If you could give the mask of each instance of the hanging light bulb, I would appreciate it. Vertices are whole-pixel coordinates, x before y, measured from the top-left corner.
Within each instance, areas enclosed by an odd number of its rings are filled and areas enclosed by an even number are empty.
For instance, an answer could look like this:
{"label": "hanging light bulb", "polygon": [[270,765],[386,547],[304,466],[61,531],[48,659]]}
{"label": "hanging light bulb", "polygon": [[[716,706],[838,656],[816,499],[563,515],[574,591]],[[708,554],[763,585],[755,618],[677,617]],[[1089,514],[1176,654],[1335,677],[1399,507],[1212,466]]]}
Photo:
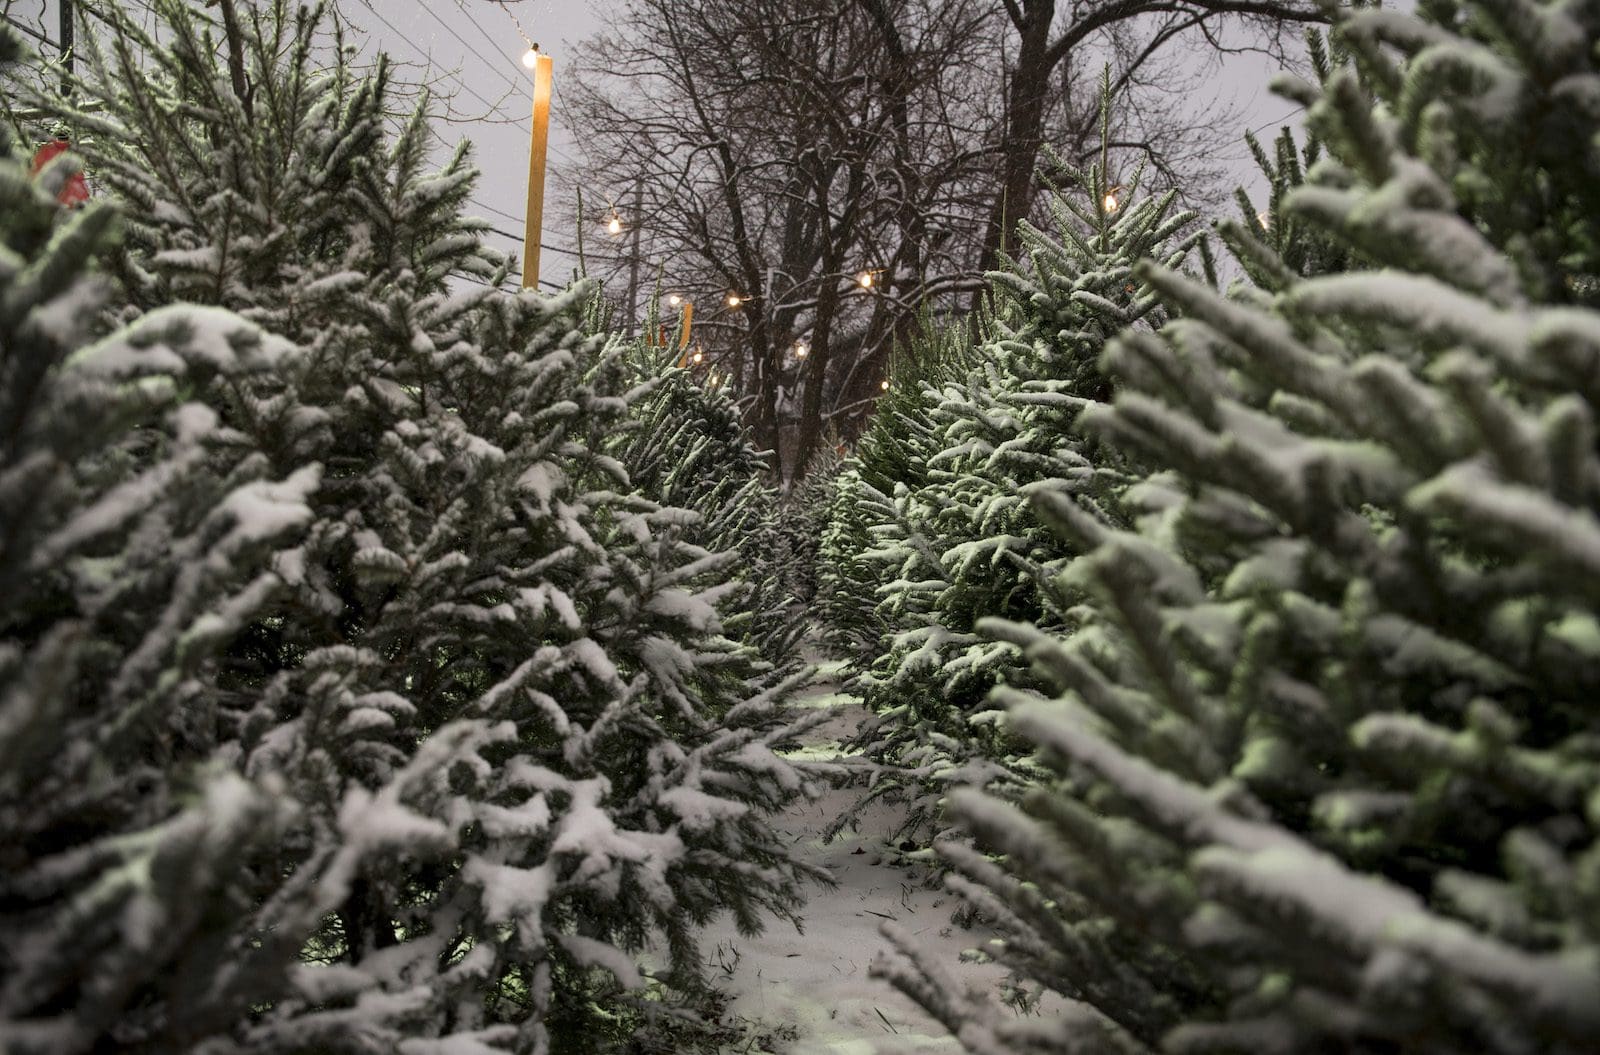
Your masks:
{"label": "hanging light bulb", "polygon": [[796,341],[794,349],[797,359],[805,359],[809,353],[809,346],[803,341]]}
{"label": "hanging light bulb", "polygon": [[864,271],[858,275],[858,282],[862,288],[869,289],[873,286],[874,278],[873,273],[869,271]]}
{"label": "hanging light bulb", "polygon": [[530,70],[534,69],[537,65],[540,53],[536,44],[530,46],[526,52],[521,56],[521,61],[525,68]]}
{"label": "hanging light bulb", "polygon": [[725,299],[728,307],[736,309],[742,305],[744,298],[739,294],[730,292]]}
{"label": "hanging light bulb", "polygon": [[677,294],[671,294],[667,299],[668,305],[673,308],[679,308],[683,302],[683,298]]}
{"label": "hanging light bulb", "polygon": [[1103,210],[1108,214],[1114,213],[1119,209],[1120,205],[1117,195],[1121,188],[1120,187],[1113,187],[1105,194],[1102,202]]}
{"label": "hanging light bulb", "polygon": [[1270,215],[1267,211],[1262,211],[1257,213],[1256,219],[1262,230],[1270,230]]}
{"label": "hanging light bulb", "polygon": [[623,223],[619,214],[614,209],[607,223],[607,230],[613,236],[621,234],[623,229]]}
{"label": "hanging light bulb", "polygon": [[884,379],[880,384],[880,388],[884,391],[888,391],[890,387],[890,383],[888,379]]}
{"label": "hanging light bulb", "polygon": [[695,351],[691,357],[693,362],[697,364],[703,362],[704,356],[703,350],[697,346]]}

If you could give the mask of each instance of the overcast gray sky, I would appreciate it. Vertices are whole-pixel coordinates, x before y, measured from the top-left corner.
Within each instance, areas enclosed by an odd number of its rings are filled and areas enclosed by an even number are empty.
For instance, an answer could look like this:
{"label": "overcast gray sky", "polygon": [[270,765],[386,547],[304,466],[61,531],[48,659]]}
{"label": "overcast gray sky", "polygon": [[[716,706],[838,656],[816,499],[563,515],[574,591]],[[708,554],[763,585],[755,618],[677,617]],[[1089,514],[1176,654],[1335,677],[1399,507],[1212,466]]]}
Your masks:
{"label": "overcast gray sky", "polygon": [[[440,154],[463,139],[472,140],[477,166],[484,172],[475,195],[477,212],[499,229],[490,235],[492,244],[520,258],[526,192],[531,76],[519,61],[527,46],[523,34],[554,56],[556,95],[553,110],[549,161],[550,180],[558,182],[564,173],[572,173],[578,130],[564,120],[562,97],[564,63],[572,53],[572,45],[603,28],[605,15],[614,6],[605,0],[338,0],[338,10],[362,34],[359,42],[367,58],[381,50],[403,65],[402,79],[437,79],[442,91],[453,92],[451,115],[434,123]],[[1291,111],[1290,105],[1266,91],[1267,78],[1273,70],[1258,56],[1238,56],[1228,61],[1216,86],[1221,99],[1233,99],[1241,105],[1248,123],[1242,127],[1238,156],[1232,168],[1241,182],[1254,191],[1261,185],[1254,164],[1243,154],[1242,128],[1271,125]],[[577,244],[574,218],[553,193],[547,197],[544,242],[558,251],[545,250],[541,271],[544,278],[563,280],[577,264],[570,250]],[[56,34],[60,0],[11,0],[10,17]],[[626,188],[586,187],[586,197],[594,200],[600,216],[607,201],[623,199]],[[598,220],[589,225],[586,242],[591,247],[603,251],[607,238]]]}
{"label": "overcast gray sky", "polygon": [[[519,62],[526,47],[523,31],[554,57],[556,94],[552,114],[549,174],[553,182],[574,165],[576,130],[565,121],[561,103],[563,64],[575,43],[603,28],[605,18],[617,5],[604,0],[339,0],[340,12],[367,32],[369,53],[381,48],[400,61],[431,64],[436,71],[460,71],[447,81],[459,87],[452,106],[460,114],[486,120],[437,124],[438,133],[453,146],[461,137],[472,140],[483,175],[476,196],[485,217],[505,232],[521,235],[525,202],[531,77]],[[1249,123],[1240,129],[1233,172],[1253,193],[1262,186],[1255,164],[1247,158],[1242,141],[1243,128],[1272,124],[1292,111],[1292,106],[1266,90],[1273,68],[1259,56],[1242,55],[1228,59],[1216,85],[1220,99],[1237,101]],[[570,250],[576,245],[575,216],[551,191],[546,203],[544,244]],[[585,187],[585,198],[596,206],[584,237],[588,249],[606,251],[608,238],[599,221],[607,202],[623,202],[628,188]],[[561,281],[576,265],[575,255],[544,250],[541,277]],[[505,251],[520,253],[520,243],[496,233],[490,239]]]}
{"label": "overcast gray sky", "polygon": [[[552,109],[547,173],[553,182],[575,165],[575,131],[563,118],[561,99],[563,66],[575,43],[601,29],[601,5],[581,0],[514,0],[504,4],[490,0],[339,0],[340,13],[367,34],[366,54],[387,51],[395,60],[429,68],[457,90],[450,106],[455,118],[434,122],[438,136],[452,148],[462,139],[471,140],[482,175],[475,196],[480,214],[499,229],[488,236],[493,245],[520,258],[526,195],[532,79],[520,60],[527,48],[524,34],[554,58],[556,96]],[[560,207],[552,190],[547,196],[543,244],[570,251],[576,245],[575,219]],[[577,264],[575,254],[544,250],[540,275],[563,281]],[[591,227],[590,240],[606,238],[598,227]],[[600,197],[611,198],[610,188],[595,188]]]}
{"label": "overcast gray sky", "polygon": [[[520,64],[524,32],[555,58],[556,97],[552,112],[549,176],[554,182],[574,165],[577,130],[564,121],[561,103],[563,64],[575,43],[601,29],[614,4],[606,0],[400,0],[338,0],[341,13],[367,33],[369,54],[380,48],[397,60],[431,65],[437,72],[459,72],[447,81],[459,87],[452,106],[458,114],[485,120],[437,123],[438,134],[452,146],[462,137],[472,140],[483,175],[476,196],[485,217],[506,232],[521,235],[525,203],[530,75]],[[1220,98],[1239,102],[1250,128],[1274,123],[1292,110],[1291,105],[1269,93],[1266,86],[1273,69],[1258,55],[1229,58],[1216,85]],[[570,250],[576,245],[575,216],[552,194],[547,197],[544,244]],[[599,221],[607,202],[625,200],[627,188],[585,187],[585,195],[596,207],[584,238],[589,249],[605,251],[608,239]],[[561,281],[576,265],[575,255],[544,250],[541,276]],[[1234,170],[1238,180],[1254,191],[1261,186],[1254,163],[1245,156],[1241,127]],[[490,240],[508,252],[520,252],[520,243],[497,233]]]}

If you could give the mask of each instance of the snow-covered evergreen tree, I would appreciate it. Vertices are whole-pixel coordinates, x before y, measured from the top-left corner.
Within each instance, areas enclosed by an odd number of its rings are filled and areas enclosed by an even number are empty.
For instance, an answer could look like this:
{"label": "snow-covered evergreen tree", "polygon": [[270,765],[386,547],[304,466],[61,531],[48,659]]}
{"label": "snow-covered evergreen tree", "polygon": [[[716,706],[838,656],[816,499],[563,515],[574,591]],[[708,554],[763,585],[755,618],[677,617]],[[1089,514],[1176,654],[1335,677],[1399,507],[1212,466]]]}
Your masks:
{"label": "snow-covered evergreen tree", "polygon": [[[127,304],[116,311],[146,328],[176,299],[228,308],[293,344],[268,373],[196,392],[253,475],[304,483],[299,545],[275,558],[272,595],[260,587],[180,643],[223,650],[211,687],[176,676],[189,737],[211,744],[233,778],[274,789],[270,852],[209,878],[254,915],[211,913],[188,982],[218,992],[216,1012],[184,1019],[170,1006],[118,1034],[118,1042],[167,1050],[328,1051],[621,1051],[636,1031],[692,1039],[702,973],[695,928],[725,909],[747,930],[797,909],[801,879],[821,877],[793,857],[766,817],[810,787],[810,778],[775,752],[795,731],[785,703],[793,686],[729,629],[739,617],[738,552],[707,548],[700,515],[641,495],[611,448],[639,395],[621,343],[589,331],[587,283],[552,298],[498,290],[506,270],[460,215],[473,175],[462,154],[429,175],[425,107],[386,143],[387,67],[361,73],[319,51],[327,18],[277,2],[242,9],[230,33],[186,3],[158,2],[162,32],[150,36],[114,4],[97,11],[107,37],[85,36],[87,114],[63,100],[35,100],[84,131],[87,163],[131,218],[111,271]],[[633,955],[654,939],[668,963],[652,983]],[[243,560],[215,547],[200,568],[242,576]],[[251,949],[284,962],[276,977],[253,969]],[[91,1023],[82,1045],[103,1042]]]}
{"label": "snow-covered evergreen tree", "polygon": [[1137,177],[1115,189],[1098,164],[1083,173],[1062,168],[1068,190],[1053,196],[1054,232],[1019,225],[1019,263],[990,276],[998,304],[980,343],[944,357],[944,376],[918,385],[916,406],[890,409],[905,463],[915,468],[886,495],[893,518],[867,528],[871,543],[858,558],[868,571],[884,633],[858,683],[876,717],[864,727],[859,742],[889,768],[876,787],[882,792],[910,785],[918,790],[907,823],[919,827],[935,822],[938,802],[950,785],[1013,782],[1031,769],[1014,739],[995,722],[986,701],[993,686],[1032,683],[1014,649],[976,632],[983,618],[1007,618],[1059,629],[1068,624],[1067,606],[1051,582],[1077,551],[1049,529],[1028,503],[1036,489],[1066,489],[1091,505],[1122,476],[1113,459],[1071,431],[1083,406],[1107,397],[1111,388],[1096,364],[1108,338],[1123,327],[1161,322],[1159,302],[1133,275],[1135,261],[1156,254],[1177,267],[1195,241],[1178,239],[1194,215],[1173,210],[1174,196],[1140,197]]}
{"label": "snow-covered evergreen tree", "polygon": [[919,489],[926,481],[926,459],[938,451],[922,394],[923,384],[946,377],[973,348],[965,326],[938,327],[930,322],[923,335],[896,361],[887,394],[880,399],[853,455],[843,461],[828,484],[826,524],[819,545],[817,605],[827,642],[860,670],[876,657],[894,626],[880,610],[881,564],[868,556],[879,547],[878,534],[896,524],[893,497],[898,491]]}
{"label": "snow-covered evergreen tree", "polygon": [[[243,626],[266,615],[283,589],[282,572],[309,521],[320,470],[307,465],[282,477],[216,409],[217,394],[282,369],[298,354],[291,345],[218,308],[166,307],[96,338],[93,324],[112,293],[99,267],[116,234],[115,211],[100,201],[70,213],[55,204],[55,191],[77,165],[69,153],[31,181],[26,158],[0,129],[0,525],[0,948],[0,1049],[18,1055],[99,1050],[111,1046],[176,1052],[221,1023],[244,1021],[260,997],[282,985],[299,949],[273,940],[295,922],[296,906],[259,902],[247,877],[274,870],[297,813],[275,774],[249,779],[230,765],[230,746],[215,717],[228,666],[218,653]],[[21,51],[8,27],[0,24],[0,65]],[[280,884],[286,892],[306,885],[290,877]]]}
{"label": "snow-covered evergreen tree", "polygon": [[1119,386],[1114,404],[1086,409],[1083,427],[1155,470],[1120,496],[1126,526],[1056,490],[1037,499],[1082,555],[1062,578],[1082,603],[1066,633],[1000,623],[989,629],[1026,649],[1060,694],[1006,694],[1012,728],[1039,747],[1057,776],[1015,806],[967,791],[951,807],[992,857],[952,841],[943,847],[958,889],[1006,932],[997,954],[1031,983],[1067,998],[1066,1014],[1018,1021],[957,988],[902,932],[880,970],[939,1015],[973,1052],[1587,1052],[1600,1034],[1600,720],[1591,702],[1600,688],[1600,462],[1596,446],[1600,317],[1592,308],[1600,166],[1600,9],[1591,0],[1423,3],[1417,16],[1377,10],[1345,12],[1336,29],[1354,64],[1324,66],[1318,84],[1280,80],[1328,149],[1282,207],[1349,253],[1350,271],[1302,275],[1245,224],[1224,225],[1225,239],[1263,285],[1226,297],[1151,261],[1138,271],[1181,317],[1158,334],[1124,333],[1103,360]]}
{"label": "snow-covered evergreen tree", "polygon": [[768,481],[767,465],[726,386],[705,383],[692,370],[673,365],[674,356],[640,346],[629,355],[639,382],[647,391],[632,402],[635,426],[619,438],[618,454],[636,488],[655,501],[696,511],[702,518],[700,543],[714,550],[736,550],[741,557],[738,573],[747,585],[738,616],[728,622],[727,631],[757,644],[773,667],[786,670],[798,662],[797,645],[807,623],[794,601],[803,574],[784,536],[778,494]]}
{"label": "snow-covered evergreen tree", "polygon": [[796,601],[809,607],[818,597],[822,539],[829,526],[829,511],[836,479],[844,463],[843,444],[839,437],[830,432],[812,455],[799,480],[793,480],[781,497],[779,505],[779,533],[781,549],[791,569],[791,581]]}

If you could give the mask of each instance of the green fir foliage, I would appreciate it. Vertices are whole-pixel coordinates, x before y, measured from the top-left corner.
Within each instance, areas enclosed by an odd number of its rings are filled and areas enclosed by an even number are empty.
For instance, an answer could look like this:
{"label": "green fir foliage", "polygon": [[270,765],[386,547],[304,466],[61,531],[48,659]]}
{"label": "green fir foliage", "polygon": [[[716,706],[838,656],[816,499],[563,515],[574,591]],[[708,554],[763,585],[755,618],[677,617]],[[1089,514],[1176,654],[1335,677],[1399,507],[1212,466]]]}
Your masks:
{"label": "green fir foliage", "polygon": [[639,387],[631,401],[633,424],[619,439],[616,454],[626,467],[633,486],[657,502],[696,511],[702,519],[695,538],[709,550],[738,552],[745,592],[734,598],[739,613],[725,622],[726,632],[756,644],[774,668],[792,669],[798,662],[799,640],[805,629],[805,612],[795,604],[807,562],[792,551],[778,494],[770,484],[767,466],[726,385],[710,384],[694,370],[672,363],[678,353],[636,345],[629,356]]}
{"label": "green fir foliage", "polygon": [[[0,492],[6,515],[0,650],[0,1047],[9,1053],[108,1050],[514,1052],[624,1051],[637,1034],[696,1041],[717,1035],[695,932],[723,910],[746,932],[797,912],[802,881],[826,878],[796,858],[768,818],[816,783],[776,753],[798,731],[787,702],[801,677],[762,658],[748,629],[736,525],[707,523],[692,489],[631,480],[618,440],[652,418],[624,343],[592,331],[592,282],[550,297],[498,289],[507,269],[461,215],[474,177],[463,152],[428,172],[426,99],[391,139],[386,115],[397,108],[384,62],[365,72],[329,58],[325,11],[238,4],[242,92],[230,76],[222,11],[158,0],[156,34],[115,4],[97,5],[76,97],[101,101],[91,114],[62,99],[27,99],[72,124],[104,198],[120,203],[125,238],[106,249],[107,204],[60,217],[15,161],[3,169],[6,436]],[[646,975],[636,957],[649,942],[659,965]]]}
{"label": "green fir foliage", "polygon": [[[226,644],[248,624],[268,617],[286,591],[276,568],[293,561],[313,515],[309,504],[322,472],[313,464],[281,475],[218,408],[233,389],[298,367],[300,350],[231,313],[215,308],[165,307],[95,336],[93,323],[115,298],[102,268],[117,235],[117,211],[100,201],[69,214],[53,194],[80,162],[68,153],[30,180],[27,158],[7,145],[0,155],[0,436],[0,581],[0,1049],[20,1054],[91,1051],[112,1044],[179,1052],[222,1026],[246,1022],[261,999],[278,991],[299,953],[298,941],[330,905],[314,891],[314,875],[284,875],[280,844],[295,827],[297,810],[278,774],[242,772],[219,736],[219,704],[229,696]],[[259,876],[276,876],[284,899],[266,902],[256,896]],[[0,24],[0,62],[18,54],[17,39]]]}
{"label": "green fir foliage", "polygon": [[1174,210],[1175,195],[1141,196],[1137,175],[1116,187],[1097,165],[1080,173],[1055,163],[1065,190],[1051,195],[1052,232],[1024,223],[1017,228],[1020,261],[990,276],[996,305],[977,342],[951,348],[967,332],[959,328],[937,346],[913,384],[898,379],[855,463],[842,479],[824,562],[856,582],[849,594],[834,594],[838,623],[855,623],[859,675],[855,682],[874,714],[857,741],[882,766],[874,793],[912,790],[907,828],[938,830],[938,803],[951,785],[1016,785],[1033,778],[1027,752],[997,721],[988,701],[992,688],[1034,684],[1014,649],[977,631],[979,620],[1002,617],[1060,630],[1071,623],[1070,603],[1053,584],[1062,566],[1076,554],[1037,514],[1028,499],[1037,490],[1064,489],[1092,507],[1126,472],[1092,440],[1075,436],[1073,426],[1084,407],[1108,398],[1111,386],[1095,362],[1110,337],[1125,327],[1151,328],[1165,317],[1158,300],[1134,271],[1136,261],[1152,255],[1178,267],[1196,241],[1192,214]]}
{"label": "green fir foliage", "polygon": [[1280,80],[1326,148],[1279,203],[1278,214],[1319,233],[1315,257],[1271,257],[1249,223],[1222,227],[1234,253],[1272,281],[1229,298],[1152,260],[1137,272],[1178,317],[1159,333],[1124,332],[1101,359],[1118,388],[1112,403],[1086,407],[1078,427],[1147,471],[1117,494],[1113,516],[1063,486],[1041,490],[1035,504],[1078,552],[1059,581],[1078,601],[1073,626],[990,622],[987,631],[1024,651],[1053,689],[1007,696],[1010,729],[1037,747],[1054,776],[1014,804],[965,789],[950,807],[980,849],[953,840],[940,847],[957,889],[1005,933],[996,954],[1027,983],[1062,999],[1063,1014],[1021,1021],[962,991],[900,930],[879,970],[945,1021],[972,1052],[1486,1052],[1520,1055],[1591,1052],[1600,1028],[1600,642],[1600,462],[1596,441],[1600,315],[1591,310],[1600,169],[1600,7],[1591,1],[1487,0],[1341,14],[1334,35],[1351,61],[1318,61],[1318,82]]}

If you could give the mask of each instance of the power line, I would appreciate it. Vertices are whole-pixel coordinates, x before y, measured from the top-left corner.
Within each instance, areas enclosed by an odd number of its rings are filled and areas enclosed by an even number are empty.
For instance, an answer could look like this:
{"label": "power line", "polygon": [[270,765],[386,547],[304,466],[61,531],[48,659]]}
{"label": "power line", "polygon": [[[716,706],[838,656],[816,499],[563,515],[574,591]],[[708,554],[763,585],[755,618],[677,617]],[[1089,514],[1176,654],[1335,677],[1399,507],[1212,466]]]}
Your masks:
{"label": "power line", "polygon": [[1269,121],[1250,131],[1249,135],[1255,135],[1268,127],[1275,125],[1280,125],[1291,117],[1303,110],[1304,106],[1296,106],[1276,120]]}
{"label": "power line", "polygon": [[[471,54],[489,68],[495,68],[495,64],[469,43],[451,26],[440,18],[436,12],[424,4],[423,10],[444,28]],[[362,0],[362,4],[397,38],[410,41],[410,37],[380,12],[370,0]],[[498,115],[502,113],[501,104],[492,102],[472,88],[458,70],[455,77],[462,89]],[[472,204],[514,223],[522,223],[522,218],[472,198]],[[541,249],[573,257],[581,256],[575,250],[540,242]],[[628,258],[618,255],[599,253],[584,253],[582,257],[600,260],[623,261]],[[488,229],[519,244],[525,244],[525,239],[510,232],[492,226]],[[448,150],[453,148],[429,122],[428,131],[441,146]],[[463,7],[461,9],[485,37],[493,43],[493,39],[485,28]],[[504,122],[531,131],[531,127],[526,119],[501,118]],[[564,151],[551,145],[547,149],[575,165],[577,161]],[[519,89],[517,83],[501,71],[501,75],[514,92]]]}
{"label": "power line", "polygon": [[[503,115],[502,103],[492,102],[473,88],[457,70],[455,77],[462,90],[476,99],[491,112],[497,115]],[[494,64],[469,44],[432,10],[424,6],[426,13],[446,28],[473,55],[490,68],[494,68]],[[361,1],[397,38],[409,40],[408,36],[378,11],[369,0]],[[496,120],[531,132],[530,119],[505,116],[497,116]],[[573,156],[554,144],[548,144],[547,151],[575,166],[580,164]],[[501,75],[513,93],[520,90],[520,86],[502,71]],[[479,30],[488,36],[487,31],[479,25]]]}
{"label": "power line", "polygon": [[461,0],[456,0],[456,6],[472,23],[490,44],[493,47],[499,48],[500,44],[481,24]]}
{"label": "power line", "polygon": [[0,18],[17,30],[53,48],[58,52],[61,50],[61,45],[50,38],[44,33],[33,28],[7,15],[0,14]]}
{"label": "power line", "polygon": [[[470,204],[514,222],[520,222],[521,218],[512,215],[476,199],[469,199]],[[514,240],[520,244],[525,241],[524,237],[491,225],[485,229],[503,237]],[[577,256],[576,251],[563,247],[559,247],[540,242],[541,248],[571,256]],[[626,259],[619,256],[611,256],[607,254],[597,254],[585,252],[585,256],[594,256],[600,259]]]}
{"label": "power line", "polygon": [[[495,63],[484,55],[470,44],[449,23],[445,22],[429,4],[423,3],[421,9],[448,32],[472,54],[478,58],[487,68],[495,69]],[[502,71],[497,70],[511,88],[512,93],[520,91],[520,86]],[[462,83],[465,88],[464,78]]]}
{"label": "power line", "polygon": [[[457,273],[454,277],[485,288],[494,289],[502,288],[477,277],[462,273]],[[540,279],[538,284],[556,290],[567,288],[550,280]],[[508,272],[508,278],[516,278],[520,283],[520,274],[513,272]]]}
{"label": "power line", "polygon": [[[462,90],[475,98],[492,112],[500,114],[500,105],[492,102],[472,88],[458,72],[456,78]],[[363,5],[400,40],[409,40],[408,36],[383,15],[369,0],[362,0]],[[506,122],[522,128],[530,127],[519,120],[507,118]],[[437,15],[424,5],[423,10],[437,20]],[[482,55],[474,51],[473,53],[482,61],[487,62]],[[457,34],[457,40],[461,39]]]}
{"label": "power line", "polygon": [[[603,253],[587,250],[583,255],[587,259],[623,262],[632,258],[621,254]],[[488,225],[484,229],[522,245],[526,239],[522,236],[493,225]],[[576,250],[541,242],[539,248],[568,256],[575,257],[579,255]],[[475,199],[469,199],[471,204],[513,220],[518,219]]]}
{"label": "power line", "polygon": [[[514,93],[521,91],[523,86],[504,72],[471,45],[433,10],[424,6],[426,12],[456,38],[459,42],[488,67],[497,70]],[[492,46],[498,48],[500,44],[463,4],[461,0],[456,0],[456,6]],[[577,161],[560,148],[550,144],[546,149],[576,166]],[[462,87],[496,112],[500,112],[500,105],[490,103],[467,86],[463,78]],[[507,122],[526,128],[527,124],[522,119],[506,118]]]}
{"label": "power line", "polygon": [[487,211],[513,222],[522,222],[522,217],[516,216],[476,199],[468,199],[471,203]]}

